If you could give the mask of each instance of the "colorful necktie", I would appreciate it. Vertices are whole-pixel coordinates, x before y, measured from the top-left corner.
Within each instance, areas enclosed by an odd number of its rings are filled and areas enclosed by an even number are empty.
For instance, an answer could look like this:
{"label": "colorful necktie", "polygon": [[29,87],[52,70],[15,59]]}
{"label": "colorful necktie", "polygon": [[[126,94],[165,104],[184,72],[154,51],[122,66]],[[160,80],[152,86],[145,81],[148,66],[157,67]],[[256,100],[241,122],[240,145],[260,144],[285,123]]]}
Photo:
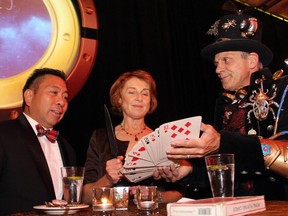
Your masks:
{"label": "colorful necktie", "polygon": [[59,132],[54,130],[45,130],[40,124],[36,125],[37,133],[38,131],[37,136],[43,136],[45,135],[50,142],[54,143],[56,140],[59,134]]}

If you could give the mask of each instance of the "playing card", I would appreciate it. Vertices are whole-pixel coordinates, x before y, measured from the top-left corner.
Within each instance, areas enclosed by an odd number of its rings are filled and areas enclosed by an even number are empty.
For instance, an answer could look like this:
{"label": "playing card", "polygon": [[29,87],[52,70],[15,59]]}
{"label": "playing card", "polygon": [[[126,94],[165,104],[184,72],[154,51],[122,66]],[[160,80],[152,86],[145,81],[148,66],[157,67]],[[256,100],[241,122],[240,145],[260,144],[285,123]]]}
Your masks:
{"label": "playing card", "polygon": [[156,148],[159,148],[155,145],[157,145],[156,138],[156,136],[154,132],[151,132],[151,133],[141,138],[141,141],[145,147],[148,152],[148,153],[150,157],[154,163],[155,165],[158,159],[158,149]]}
{"label": "playing card", "polygon": [[121,172],[125,177],[126,179],[132,182],[138,182],[144,179],[151,177],[153,173],[157,166],[170,166],[173,162],[175,166],[179,166],[178,163],[168,159],[166,153],[167,148],[173,140],[189,140],[193,138],[198,138],[200,134],[200,128],[202,117],[200,116],[196,116],[166,123],[162,125],[151,133],[141,138],[132,149],[125,158],[125,162],[122,169],[121,168]]}
{"label": "playing card", "polygon": [[139,158],[145,160],[153,162],[152,158],[151,158],[149,153],[148,153],[147,149],[141,141],[142,140],[138,141],[132,149],[128,154],[130,156]]}
{"label": "playing card", "polygon": [[128,180],[128,181],[136,183],[143,180],[148,178],[152,176],[153,175],[153,171],[147,171],[149,172],[138,173],[128,174],[123,176]]}
{"label": "playing card", "polygon": [[122,167],[120,171],[121,173],[121,174],[125,175],[126,174],[133,174],[147,172],[151,172],[152,170],[152,173],[155,169],[155,167],[151,167],[139,168],[128,168]]}
{"label": "playing card", "polygon": [[135,157],[128,155],[127,155],[125,159],[124,167],[127,168],[140,168],[149,167],[153,167],[156,165],[153,162],[145,160]]}
{"label": "playing card", "polygon": [[169,166],[173,163],[176,163],[170,160],[165,156],[166,157],[164,157],[160,160],[159,161],[157,165],[158,166]]}
{"label": "playing card", "polygon": [[159,128],[156,128],[154,132],[155,132],[156,143],[155,145],[156,147],[154,151],[156,152],[157,156],[157,165],[159,162],[159,156],[161,152],[162,146],[161,148],[160,137],[160,133]]}
{"label": "playing card", "polygon": [[195,116],[197,117],[192,117],[166,123],[162,125],[159,127],[160,139],[160,143],[162,150],[159,155],[160,161],[165,159],[166,157],[166,150],[167,148],[173,140],[189,140],[193,138],[198,138],[200,133],[200,126],[202,118],[201,116]]}

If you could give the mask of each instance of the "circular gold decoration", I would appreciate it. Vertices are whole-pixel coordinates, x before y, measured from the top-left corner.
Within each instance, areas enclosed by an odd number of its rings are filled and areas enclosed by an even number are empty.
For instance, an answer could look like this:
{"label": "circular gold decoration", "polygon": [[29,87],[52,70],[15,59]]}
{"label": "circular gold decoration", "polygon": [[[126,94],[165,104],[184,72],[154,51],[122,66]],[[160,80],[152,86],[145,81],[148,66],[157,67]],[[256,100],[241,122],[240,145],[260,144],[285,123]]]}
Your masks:
{"label": "circular gold decoration", "polygon": [[[7,41],[11,49],[6,48],[4,43],[0,44],[1,55],[0,60],[0,120],[8,119],[11,110],[21,110],[22,102],[22,89],[27,79],[34,69],[46,67],[55,68],[62,70],[67,74],[67,82],[70,100],[76,95],[86,82],[92,70],[96,57],[98,45],[97,36],[98,25],[95,5],[92,0],[45,0],[41,1],[37,0],[24,0],[18,1],[6,0],[0,2],[0,16],[4,14],[1,19],[6,19],[7,26],[1,24],[0,29],[0,42],[7,35],[14,40],[13,43]],[[16,26],[15,29],[11,28],[11,21]],[[8,64],[10,61],[11,67]]]}

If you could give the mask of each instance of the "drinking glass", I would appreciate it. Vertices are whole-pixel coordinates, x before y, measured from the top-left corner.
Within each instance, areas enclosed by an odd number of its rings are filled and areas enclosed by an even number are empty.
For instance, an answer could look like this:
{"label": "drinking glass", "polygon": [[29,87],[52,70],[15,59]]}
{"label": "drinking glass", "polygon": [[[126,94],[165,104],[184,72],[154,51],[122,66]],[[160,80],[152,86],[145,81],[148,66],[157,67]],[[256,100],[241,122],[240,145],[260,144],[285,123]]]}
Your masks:
{"label": "drinking glass", "polygon": [[210,155],[205,157],[205,161],[208,174],[213,197],[233,197],[234,195],[234,177],[235,173],[234,168],[234,154],[217,154],[213,155]]}
{"label": "drinking glass", "polygon": [[140,215],[148,215],[155,214],[159,213],[158,202],[157,190],[157,186],[138,186],[136,189],[137,210],[139,216]]}
{"label": "drinking glass", "polygon": [[114,187],[114,191],[115,205],[116,210],[128,210],[129,200],[129,187]]}
{"label": "drinking glass", "polygon": [[63,187],[64,199],[70,204],[80,204],[81,202],[83,184],[85,167],[76,167],[72,166],[70,167],[61,167],[61,171],[63,183]]}

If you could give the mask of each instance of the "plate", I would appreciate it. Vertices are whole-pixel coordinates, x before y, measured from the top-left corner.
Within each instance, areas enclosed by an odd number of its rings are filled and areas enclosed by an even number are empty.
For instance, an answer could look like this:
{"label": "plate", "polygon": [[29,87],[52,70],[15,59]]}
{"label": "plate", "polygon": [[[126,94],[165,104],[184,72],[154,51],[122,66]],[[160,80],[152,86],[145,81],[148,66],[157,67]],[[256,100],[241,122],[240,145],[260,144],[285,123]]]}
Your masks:
{"label": "plate", "polygon": [[68,214],[74,214],[79,211],[81,210],[89,207],[89,205],[84,205],[84,204],[79,206],[63,207],[47,207],[46,205],[42,205],[34,206],[33,208],[37,210],[40,210],[46,213],[47,214],[51,215]]}

